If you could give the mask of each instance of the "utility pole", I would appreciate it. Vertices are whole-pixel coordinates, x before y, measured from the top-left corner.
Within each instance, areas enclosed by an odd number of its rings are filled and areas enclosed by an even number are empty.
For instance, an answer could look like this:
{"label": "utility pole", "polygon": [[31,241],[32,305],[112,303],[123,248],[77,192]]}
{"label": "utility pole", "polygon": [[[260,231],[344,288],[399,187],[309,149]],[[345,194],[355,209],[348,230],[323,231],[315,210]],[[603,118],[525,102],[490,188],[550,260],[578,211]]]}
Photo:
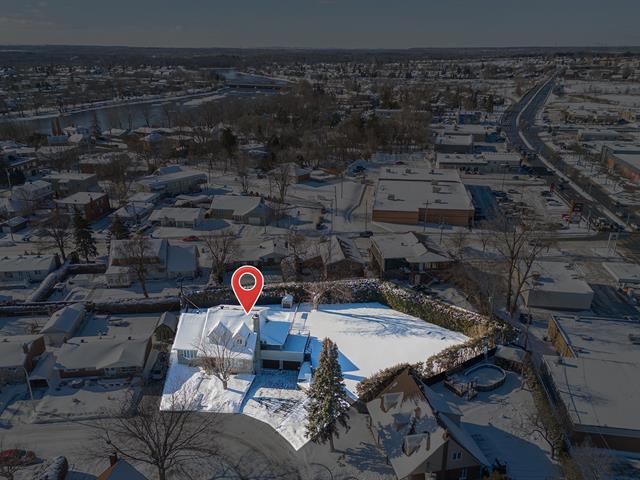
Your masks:
{"label": "utility pole", "polygon": [[368,200],[365,200],[365,204],[364,219],[364,230],[365,232],[367,231],[367,227],[368,205]]}
{"label": "utility pole", "polygon": [[423,228],[423,232],[426,232],[427,220],[427,214],[429,202],[427,202],[429,201],[425,202],[424,221]]}

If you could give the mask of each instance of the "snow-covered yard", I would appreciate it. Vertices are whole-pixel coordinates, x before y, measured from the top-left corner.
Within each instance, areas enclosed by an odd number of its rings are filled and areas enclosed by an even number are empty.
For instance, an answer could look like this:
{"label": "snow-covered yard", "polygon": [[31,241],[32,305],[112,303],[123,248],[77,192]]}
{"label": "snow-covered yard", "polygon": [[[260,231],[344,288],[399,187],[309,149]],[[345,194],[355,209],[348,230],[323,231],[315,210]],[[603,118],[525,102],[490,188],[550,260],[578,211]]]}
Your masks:
{"label": "snow-covered yard", "polygon": [[[330,338],[337,344],[347,392],[353,399],[357,398],[356,387],[359,382],[378,371],[400,363],[414,363],[422,361],[448,347],[466,341],[467,337],[394,310],[379,303],[323,305],[312,312],[309,305],[301,305],[295,315],[290,333],[299,337],[310,336],[306,351],[310,354],[312,367],[317,367],[324,337]],[[298,387],[298,371],[264,369],[255,375],[234,375],[225,391],[219,380],[204,373],[200,368],[179,364],[174,352],[166,379],[161,407],[168,409],[174,399],[190,401],[195,410],[206,412],[241,413],[266,423],[272,427],[297,450],[309,441],[305,436],[306,416],[306,393]],[[281,306],[268,307],[270,323],[283,316]]]}
{"label": "snow-covered yard", "polygon": [[347,390],[352,397],[356,398],[356,386],[360,381],[385,368],[401,363],[414,363],[422,361],[450,346],[464,342],[468,339],[465,335],[428,323],[420,319],[397,311],[378,303],[357,304],[321,305],[317,311],[305,311],[301,308],[295,327],[310,331],[312,366],[317,366],[322,346],[322,341],[326,336],[338,345],[341,364]]}

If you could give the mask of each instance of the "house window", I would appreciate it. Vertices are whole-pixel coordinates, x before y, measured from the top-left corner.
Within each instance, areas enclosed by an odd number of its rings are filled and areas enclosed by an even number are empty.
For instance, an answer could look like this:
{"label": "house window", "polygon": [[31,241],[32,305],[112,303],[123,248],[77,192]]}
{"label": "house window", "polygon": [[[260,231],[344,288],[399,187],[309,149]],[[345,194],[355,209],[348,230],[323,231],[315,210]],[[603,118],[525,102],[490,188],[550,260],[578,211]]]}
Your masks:
{"label": "house window", "polygon": [[467,480],[468,476],[467,475],[467,468],[463,468],[460,473],[459,479],[457,480]]}
{"label": "house window", "polygon": [[455,460],[460,460],[462,457],[462,452],[460,451],[456,451],[452,453],[452,459]]}
{"label": "house window", "polygon": [[188,359],[188,360],[196,358],[196,352],[191,350],[182,350],[180,353],[184,359]]}

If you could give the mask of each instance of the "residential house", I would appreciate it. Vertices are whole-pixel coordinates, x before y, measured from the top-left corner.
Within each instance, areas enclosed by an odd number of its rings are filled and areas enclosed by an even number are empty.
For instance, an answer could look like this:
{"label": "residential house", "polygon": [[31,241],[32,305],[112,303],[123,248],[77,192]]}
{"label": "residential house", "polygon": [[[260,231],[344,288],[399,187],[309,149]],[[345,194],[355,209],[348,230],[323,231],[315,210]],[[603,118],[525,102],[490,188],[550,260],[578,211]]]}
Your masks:
{"label": "residential house", "polygon": [[[181,278],[192,278],[198,276],[198,251],[194,246],[180,245],[172,245],[165,239],[156,239],[148,238],[149,248],[145,255],[145,260],[148,280],[172,279]],[[105,276],[107,284],[111,287],[117,287],[130,286],[136,279],[132,266],[136,260],[128,255],[126,244],[127,240],[111,240],[109,263]]]}
{"label": "residential house", "polygon": [[58,198],[66,197],[75,193],[94,191],[98,190],[98,177],[94,174],[70,172],[55,172],[44,177],[44,180],[48,182],[52,185],[52,188]]}
{"label": "residential house", "polygon": [[398,479],[474,480],[483,478],[483,471],[490,466],[488,461],[474,440],[460,423],[461,414],[459,410],[451,406],[428,387],[421,387],[408,370],[404,370],[375,398],[367,403],[366,407],[370,417],[370,429],[378,445],[385,453]]}
{"label": "residential house", "polygon": [[18,256],[5,256],[0,259],[0,284],[5,285],[28,285],[29,283],[40,282],[46,278],[48,274],[55,270],[59,265],[59,260],[57,255],[22,255]]}
{"label": "residential house", "polygon": [[19,335],[0,337],[0,385],[7,383],[20,382],[27,382],[28,373],[32,371],[37,363],[38,358],[45,352],[45,344],[43,335]]}
{"label": "residential house", "polygon": [[268,174],[274,177],[277,176],[287,175],[289,185],[290,184],[296,184],[305,182],[310,180],[312,170],[309,168],[301,167],[295,163],[291,162],[279,165],[273,170]]}
{"label": "residential house", "polygon": [[74,337],[66,342],[60,347],[56,359],[55,369],[61,379],[80,377],[101,377],[120,378],[138,375],[142,373],[151,348],[151,338],[93,337]]}
{"label": "residential house", "polygon": [[207,175],[200,171],[183,167],[179,165],[171,165],[159,169],[152,175],[141,178],[136,183],[139,189],[145,192],[154,192],[172,196],[184,193],[196,192],[200,190],[200,185],[207,182]]}
{"label": "residential house", "polygon": [[446,268],[453,260],[429,240],[421,241],[413,232],[401,234],[388,234],[376,235],[371,238],[370,254],[372,263],[382,278],[408,279],[414,283],[420,283],[428,278],[430,272]]}
{"label": "residential house", "polygon": [[363,276],[365,262],[353,240],[345,236],[339,235],[335,235],[330,237],[325,241],[319,243],[314,247],[309,248],[302,256],[301,262],[303,268],[312,270],[319,273],[324,278],[329,280],[351,278],[359,277]]}
{"label": "residential house", "polygon": [[110,210],[110,206],[109,199],[106,193],[98,192],[77,192],[63,199],[55,201],[61,211],[73,217],[77,212],[89,221],[94,221],[106,215]]}
{"label": "residential house", "polygon": [[192,365],[199,364],[203,359],[220,357],[231,358],[233,362],[233,373],[256,373],[262,368],[276,369],[299,370],[305,359],[305,353],[309,340],[309,332],[292,332],[294,317],[292,310],[284,310],[272,312],[263,307],[253,307],[251,316],[246,315],[241,306],[221,305],[204,311],[198,310],[194,312],[186,311],[181,314],[175,339],[172,348],[172,355],[179,363]]}
{"label": "residential house", "polygon": [[274,210],[269,206],[265,202],[261,197],[253,196],[217,195],[213,198],[208,214],[212,218],[228,219],[243,223],[255,225],[265,225],[271,221],[274,217]]}
{"label": "residential house", "polygon": [[204,214],[202,208],[186,208],[164,207],[153,211],[148,219],[152,223],[159,224],[163,226],[183,228],[194,228],[200,224],[204,218]]}
{"label": "residential house", "polygon": [[22,185],[16,186],[12,188],[9,205],[4,208],[8,213],[20,215],[29,215],[36,209],[45,203],[53,197],[53,192],[51,184],[42,180],[38,180],[31,182],[27,182]]}

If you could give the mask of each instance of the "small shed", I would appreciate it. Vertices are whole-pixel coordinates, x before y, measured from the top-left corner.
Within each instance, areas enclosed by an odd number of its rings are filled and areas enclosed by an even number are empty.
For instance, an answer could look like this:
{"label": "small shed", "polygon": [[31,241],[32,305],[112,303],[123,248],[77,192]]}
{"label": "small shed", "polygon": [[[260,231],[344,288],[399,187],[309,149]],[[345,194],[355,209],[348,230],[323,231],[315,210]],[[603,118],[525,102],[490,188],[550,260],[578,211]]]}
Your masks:
{"label": "small shed", "polygon": [[177,329],[178,322],[178,318],[171,312],[164,312],[160,317],[154,331],[154,336],[157,342],[170,342],[174,339]]}
{"label": "small shed", "polygon": [[293,295],[289,294],[287,294],[282,298],[281,303],[281,305],[283,309],[289,309],[293,308],[294,299]]}

